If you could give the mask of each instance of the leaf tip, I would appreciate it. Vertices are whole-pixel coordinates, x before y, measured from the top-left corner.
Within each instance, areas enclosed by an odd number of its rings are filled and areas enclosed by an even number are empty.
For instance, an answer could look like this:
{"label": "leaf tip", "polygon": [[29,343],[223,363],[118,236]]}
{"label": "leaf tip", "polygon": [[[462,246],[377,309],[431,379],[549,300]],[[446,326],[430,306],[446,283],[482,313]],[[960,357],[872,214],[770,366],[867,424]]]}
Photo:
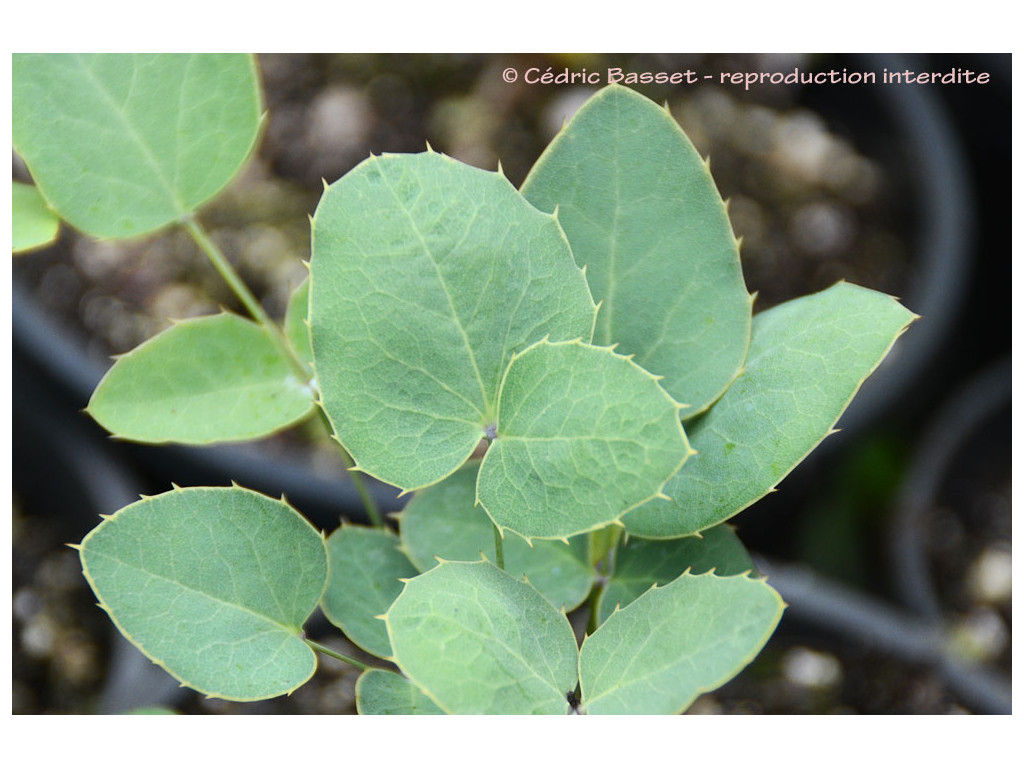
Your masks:
{"label": "leaf tip", "polygon": [[426,147],[426,151],[429,155],[434,153],[434,151],[428,139],[425,141]]}

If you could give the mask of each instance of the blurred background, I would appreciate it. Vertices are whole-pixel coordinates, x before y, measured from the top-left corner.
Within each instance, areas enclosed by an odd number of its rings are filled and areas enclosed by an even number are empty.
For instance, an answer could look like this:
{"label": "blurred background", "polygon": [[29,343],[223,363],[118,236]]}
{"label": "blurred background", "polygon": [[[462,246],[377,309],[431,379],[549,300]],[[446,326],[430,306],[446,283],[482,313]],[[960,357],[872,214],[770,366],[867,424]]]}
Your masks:
{"label": "blurred background", "polygon": [[[273,316],[281,318],[289,294],[305,277],[311,215],[324,188],[373,152],[421,152],[426,145],[484,169],[502,168],[517,187],[563,122],[600,86],[526,83],[527,70],[562,72],[694,72],[715,77],[693,85],[636,85],[637,90],[668,107],[710,165],[739,237],[747,287],[758,295],[755,312],[844,280],[893,294],[922,318],[906,333],[839,423],[841,427],[771,495],[732,520],[762,570],[790,605],[774,638],[755,662],[730,684],[697,700],[691,712],[918,714],[1008,712],[1011,655],[1010,279],[1010,55],[466,54],[260,54],[267,115],[259,150],[231,186],[201,211],[201,219]],[[171,485],[238,483],[287,498],[319,526],[331,531],[341,518],[361,519],[355,496],[316,421],[256,445],[195,449],[143,447],[114,442],[81,411],[113,354],[126,352],[180,318],[240,307],[186,235],[170,232],[126,243],[96,242],[65,227],[54,247],[14,259],[13,453],[13,712],[18,713],[116,712],[156,704],[191,713],[352,713],[356,671],[326,658],[313,680],[290,697],[250,705],[208,700],[184,690],[124,642],[96,604],[69,543],[78,542],[106,513]],[[719,85],[719,72],[847,72],[847,83]],[[883,84],[884,71],[989,72],[986,84]],[[388,510],[401,508],[392,490],[378,484],[375,493]],[[313,620],[311,635],[338,638],[326,622]],[[878,74],[875,85],[851,82],[863,71]],[[13,178],[29,180],[15,155]]]}

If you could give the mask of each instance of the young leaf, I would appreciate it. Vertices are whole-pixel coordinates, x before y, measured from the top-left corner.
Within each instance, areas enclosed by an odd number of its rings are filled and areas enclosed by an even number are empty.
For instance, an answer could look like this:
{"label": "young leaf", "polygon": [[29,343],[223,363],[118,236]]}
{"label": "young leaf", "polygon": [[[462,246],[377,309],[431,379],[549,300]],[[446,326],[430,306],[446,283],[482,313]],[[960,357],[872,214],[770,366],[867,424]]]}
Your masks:
{"label": "young leaf", "polygon": [[617,605],[623,608],[656,584],[666,584],[673,581],[689,568],[692,574],[701,574],[713,570],[719,576],[737,575],[756,570],[748,553],[731,528],[723,524],[704,531],[701,535],[669,540],[658,540],[631,538],[617,550],[613,573],[601,591],[597,604],[598,620],[601,624],[612,614]]}
{"label": "young leaf", "polygon": [[300,381],[266,330],[238,316],[227,313],[181,321],[118,359],[96,388],[87,409],[93,418],[116,436],[147,443],[174,442],[193,444],[248,440],[270,435],[305,418],[314,408],[312,389],[304,382]]}
{"label": "young leaf", "polygon": [[[402,543],[411,560],[421,572],[437,566],[437,558],[448,560],[477,560],[482,552],[490,561],[495,562],[494,525],[481,507],[475,505],[478,462],[471,462],[451,476],[431,487],[417,492],[402,512],[400,523]],[[503,546],[505,571],[515,576],[522,576],[556,607],[572,610],[583,602],[589,593],[595,574],[587,562],[587,537],[573,537],[568,545],[559,541],[537,541],[531,546],[518,535],[505,535]]]}
{"label": "young leaf", "polygon": [[292,293],[287,305],[284,323],[284,330],[288,340],[295,350],[299,359],[311,365],[313,359],[309,334],[308,317],[309,291],[309,281],[307,277]]}
{"label": "young leaf", "polygon": [[763,581],[740,576],[720,577],[713,574],[695,575],[685,574],[663,587],[653,588],[621,610],[614,613],[582,644],[579,666],[583,709],[589,714],[675,714],[685,710],[700,693],[714,689],[731,679],[756,656],[776,627],[785,606],[777,593]]}
{"label": "young leaf", "polygon": [[17,254],[45,246],[51,243],[57,238],[59,227],[59,217],[50,209],[37,188],[32,185],[12,182],[12,251]]}
{"label": "young leaf", "polygon": [[315,367],[324,408],[340,441],[364,472],[407,490],[427,486],[452,473],[467,459],[494,420],[500,377],[513,354],[546,336],[556,339],[590,338],[596,309],[556,220],[530,206],[503,176],[466,166],[440,154],[429,152],[416,155],[387,155],[368,159],[326,190],[313,221],[310,312]]}
{"label": "young leaf", "polygon": [[219,192],[236,173],[254,145],[259,127],[261,100],[253,58],[242,54],[146,54],[16,54],[13,58],[13,141],[44,195],[60,215],[78,229],[97,237],[129,237],[150,232],[185,216]]}
{"label": "young leaf", "polygon": [[565,615],[553,607],[536,590],[486,562],[446,562],[409,581],[385,617],[395,659],[404,674],[449,714],[567,714],[567,694],[575,689],[578,652],[573,631]]}
{"label": "young leaf", "polygon": [[341,629],[351,641],[368,652],[384,659],[392,655],[385,624],[379,617],[385,613],[402,590],[403,584],[400,580],[414,577],[418,571],[399,550],[399,538],[387,530],[344,524],[328,537],[329,576],[326,590],[321,601],[322,610],[330,622]]}
{"label": "young leaf", "polygon": [[686,426],[697,453],[663,489],[671,501],[658,499],[625,515],[622,522],[631,534],[656,538],[668,538],[692,534],[728,519],[772,490],[797,464],[827,436],[867,376],[880,364],[897,338],[915,317],[891,297],[847,283],[839,283],[824,291],[788,302],[757,315],[745,371],[710,411]]}
{"label": "young leaf", "polygon": [[377,668],[366,669],[360,676],[355,687],[357,712],[361,715],[441,715],[446,714],[429,697],[402,675],[391,671]]}
{"label": "young leaf", "polygon": [[564,538],[599,528],[619,519],[626,511],[655,497],[691,453],[678,417],[678,406],[651,375],[630,360],[607,349],[574,342],[556,343],[540,342],[514,357],[503,381],[498,408],[497,435],[483,459],[478,478],[478,500],[496,525],[529,538]]}
{"label": "young leaf", "polygon": [[744,285],[737,245],[724,205],[707,166],[668,111],[627,87],[612,85],[599,92],[580,109],[543,153],[521,188],[525,197],[543,211],[556,211],[578,263],[586,265],[588,282],[600,309],[593,343],[604,345],[618,343],[620,352],[634,354],[639,365],[664,378],[662,385],[678,402],[687,404],[681,413],[685,419],[707,408],[739,373],[749,343],[752,301]]}
{"label": "young leaf", "polygon": [[244,701],[263,699],[289,693],[307,681],[317,666],[314,652],[302,639],[301,628],[317,604],[326,581],[326,552],[322,536],[287,504],[238,487],[178,489],[134,503],[115,513],[87,535],[79,547],[84,573],[104,609],[122,633],[146,655],[187,686],[213,697]]}

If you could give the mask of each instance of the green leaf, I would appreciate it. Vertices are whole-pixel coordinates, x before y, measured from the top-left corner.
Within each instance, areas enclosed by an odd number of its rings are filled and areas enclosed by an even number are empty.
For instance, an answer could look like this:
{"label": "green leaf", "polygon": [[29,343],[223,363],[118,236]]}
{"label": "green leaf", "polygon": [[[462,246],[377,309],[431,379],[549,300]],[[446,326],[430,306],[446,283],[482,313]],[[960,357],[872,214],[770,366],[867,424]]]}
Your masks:
{"label": "green leaf", "polygon": [[302,639],[301,628],[317,604],[326,581],[326,554],[323,537],[288,504],[238,487],[178,489],[128,505],[103,522],[85,537],[79,548],[84,573],[101,604],[121,632],[147,656],[182,683],[209,696],[242,701],[263,699],[289,693],[309,679],[316,667],[315,653]]}
{"label": "green leaf", "polygon": [[12,249],[14,253],[21,253],[48,245],[58,238],[59,218],[49,207],[35,186],[12,181]]}
{"label": "green leaf", "polygon": [[431,152],[415,155],[387,155],[366,160],[326,190],[313,221],[310,310],[315,365],[324,408],[340,441],[364,472],[409,491],[442,480],[466,461],[494,421],[499,380],[513,354],[546,336],[559,340],[591,337],[595,308],[584,278],[555,219],[532,208],[503,176],[466,166],[440,154]]}
{"label": "green leaf", "polygon": [[402,590],[402,580],[417,575],[417,570],[399,549],[399,538],[387,530],[345,524],[328,537],[329,576],[326,590],[321,601],[323,612],[330,622],[341,629],[352,642],[368,652],[382,658],[391,657],[391,649],[385,625],[380,616],[385,613]]}
{"label": "green leaf", "polygon": [[541,342],[515,356],[506,373],[499,400],[497,436],[484,457],[478,477],[478,499],[496,525],[529,538],[564,538],[599,528],[619,519],[625,512],[657,496],[666,480],[676,472],[691,452],[678,418],[678,406],[651,375],[630,360],[607,349],[574,342],[556,343]]}
{"label": "green leaf", "polygon": [[526,198],[543,211],[556,211],[578,263],[586,265],[588,282],[600,308],[594,339],[595,344],[619,343],[619,351],[636,355],[637,363],[663,378],[664,389],[685,407],[682,412],[685,419],[707,408],[739,373],[749,343],[752,301],[743,282],[737,244],[723,203],[707,167],[668,111],[626,87],[613,84],[597,93],[576,114],[540,157],[521,189]]}
{"label": "green leaf", "polygon": [[[495,563],[494,526],[483,509],[475,505],[478,462],[471,462],[451,476],[431,487],[417,492],[402,512],[400,522],[402,543],[411,560],[421,572],[437,565],[437,559],[471,561],[483,556]],[[573,537],[568,545],[559,541],[537,541],[531,546],[519,536],[510,533],[503,541],[505,571],[515,576],[522,576],[556,607],[572,610],[583,602],[589,593],[595,574],[587,562],[587,537]]]}
{"label": "green leaf", "polygon": [[248,440],[270,435],[305,418],[314,408],[312,389],[298,378],[266,329],[236,315],[224,314],[181,321],[118,359],[98,385],[87,408],[94,419],[118,437],[148,443],[175,442],[194,444]]}
{"label": "green leaf", "polygon": [[396,662],[406,676],[449,714],[567,714],[567,694],[575,689],[578,652],[573,632],[565,615],[554,608],[538,591],[486,562],[446,562],[409,581],[385,617]]}
{"label": "green leaf", "polygon": [[894,343],[915,316],[889,296],[847,283],[839,283],[824,291],[779,305],[755,317],[752,344],[744,373],[708,413],[687,424],[687,431],[697,453],[663,489],[673,501],[656,500],[627,514],[622,521],[631,534],[663,539],[691,534],[722,522],[764,496],[827,436],[867,376],[880,364]]}
{"label": "green leaf", "polygon": [[731,528],[724,524],[704,531],[701,535],[669,540],[658,540],[631,538],[617,550],[613,572],[600,594],[597,605],[598,621],[602,623],[612,614],[617,605],[624,607],[655,585],[672,582],[688,569],[695,575],[713,571],[720,576],[737,575],[756,570],[750,556]]}
{"label": "green leaf", "polygon": [[221,190],[240,168],[255,143],[262,109],[254,59],[245,54],[15,54],[13,58],[13,138],[15,148],[24,159],[44,196],[62,217],[80,230],[98,237],[129,237],[151,232],[186,216]]}
{"label": "green leaf", "polygon": [[284,320],[284,329],[286,337],[295,350],[299,359],[311,365],[313,360],[308,323],[309,281],[307,277],[292,293],[289,299]]}
{"label": "green leaf", "polygon": [[365,670],[360,676],[355,687],[357,712],[361,715],[439,715],[445,713],[429,697],[402,675],[388,670],[373,668]]}
{"label": "green leaf", "polygon": [[785,606],[777,593],[763,581],[740,576],[722,577],[710,574],[696,576],[687,574],[662,587],[654,588],[608,618],[582,645],[579,664],[583,708],[589,714],[675,714],[685,710],[700,693],[713,690],[733,677],[754,658],[773,633]]}

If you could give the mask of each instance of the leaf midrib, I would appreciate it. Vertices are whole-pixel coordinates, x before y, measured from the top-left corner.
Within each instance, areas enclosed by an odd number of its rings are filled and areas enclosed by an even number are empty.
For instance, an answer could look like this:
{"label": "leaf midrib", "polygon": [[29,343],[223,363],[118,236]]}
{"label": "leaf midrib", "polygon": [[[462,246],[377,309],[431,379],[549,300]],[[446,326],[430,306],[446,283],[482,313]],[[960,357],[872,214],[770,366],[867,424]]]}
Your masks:
{"label": "leaf midrib", "polygon": [[457,311],[446,281],[436,259],[410,210],[398,194],[394,187],[392,182],[385,172],[383,163],[378,163],[378,171],[388,190],[392,195],[397,205],[408,221],[411,228],[433,268],[440,286],[444,294],[456,326],[463,340],[475,378],[479,386],[483,406],[482,410],[474,405],[482,422],[488,419],[485,415],[493,410],[476,358],[474,350]]}
{"label": "leaf midrib", "polygon": [[[111,106],[111,111],[120,121],[124,126],[127,132],[142,150],[143,154],[167,192],[170,202],[180,216],[188,213],[188,209],[178,195],[177,191],[165,174],[150,146],[124,112],[116,103],[107,89],[105,83],[96,77],[83,59],[81,54],[76,54],[76,58],[79,62],[81,70],[103,98]],[[137,65],[133,70],[133,79],[137,73]]]}
{"label": "leaf midrib", "polygon": [[[222,598],[163,575],[149,571],[110,554],[85,548],[84,552],[88,556],[104,558],[134,572],[150,578],[154,578],[168,584],[176,586],[189,593],[201,596],[217,603],[248,614],[264,621],[274,628],[282,630],[292,636],[298,636],[301,631],[301,626],[293,626],[286,624],[246,606],[228,601]],[[95,581],[95,577],[89,573],[90,581]]]}

